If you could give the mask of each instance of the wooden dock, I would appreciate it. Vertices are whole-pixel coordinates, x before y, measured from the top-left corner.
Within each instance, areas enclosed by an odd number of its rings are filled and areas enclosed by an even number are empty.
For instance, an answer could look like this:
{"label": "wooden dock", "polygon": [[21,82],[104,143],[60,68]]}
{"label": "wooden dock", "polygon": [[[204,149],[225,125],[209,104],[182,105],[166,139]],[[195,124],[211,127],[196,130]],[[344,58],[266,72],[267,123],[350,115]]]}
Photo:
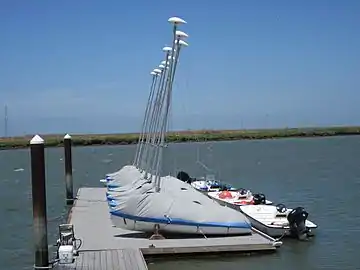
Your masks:
{"label": "wooden dock", "polygon": [[80,252],[78,256],[73,264],[65,265],[57,265],[52,269],[61,270],[121,270],[144,270],[148,269],[146,263],[142,254],[139,249],[118,249],[114,250],[108,250],[90,251]]}
{"label": "wooden dock", "polygon": [[150,240],[144,233],[120,229],[112,226],[105,194],[107,188],[80,188],[74,205],[69,216],[68,222],[74,225],[74,228],[76,237],[81,239],[83,243],[75,263],[67,266],[63,266],[57,265],[58,269],[148,269],[143,255],[148,256],[177,254],[227,252],[241,252],[272,251],[276,250],[274,239],[255,232],[251,235],[245,236],[239,236],[207,238],[168,239],[162,240]]}

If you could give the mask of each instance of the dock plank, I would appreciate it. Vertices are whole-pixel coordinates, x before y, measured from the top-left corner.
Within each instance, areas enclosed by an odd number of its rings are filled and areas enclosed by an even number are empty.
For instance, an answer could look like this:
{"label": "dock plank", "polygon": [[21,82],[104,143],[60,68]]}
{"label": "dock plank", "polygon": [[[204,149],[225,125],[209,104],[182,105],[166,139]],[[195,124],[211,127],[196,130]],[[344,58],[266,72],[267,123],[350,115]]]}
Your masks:
{"label": "dock plank", "polygon": [[80,252],[74,263],[65,265],[58,264],[52,269],[59,270],[148,270],[146,263],[143,258],[142,254],[140,250],[130,249],[120,249],[118,250],[110,250],[88,251]]}

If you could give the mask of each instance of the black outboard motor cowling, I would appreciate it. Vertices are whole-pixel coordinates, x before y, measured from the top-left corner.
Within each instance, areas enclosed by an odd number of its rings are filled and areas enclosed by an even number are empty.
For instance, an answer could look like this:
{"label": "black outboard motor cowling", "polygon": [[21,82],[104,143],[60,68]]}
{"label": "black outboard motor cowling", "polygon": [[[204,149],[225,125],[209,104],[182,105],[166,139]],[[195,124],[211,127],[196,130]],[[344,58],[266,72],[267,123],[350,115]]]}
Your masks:
{"label": "black outboard motor cowling", "polygon": [[229,187],[225,184],[220,184],[219,187],[219,191],[228,191],[229,189]]}
{"label": "black outboard motor cowling", "polygon": [[253,197],[254,205],[266,204],[266,199],[265,195],[261,193],[256,193],[258,194],[254,194]]}
{"label": "black outboard motor cowling", "polygon": [[241,188],[239,189],[238,190],[239,194],[242,195],[246,195],[248,192],[248,190]]}
{"label": "black outboard motor cowling", "polygon": [[303,207],[298,207],[294,209],[287,215],[287,219],[289,223],[291,235],[298,238],[298,239],[302,240],[306,238],[309,230],[306,228],[305,223],[307,219],[308,215],[308,214]]}
{"label": "black outboard motor cowling", "polygon": [[189,175],[189,174],[183,171],[179,171],[181,172],[178,172],[177,177],[175,177],[182,181],[187,183],[191,183],[192,181],[192,179]]}

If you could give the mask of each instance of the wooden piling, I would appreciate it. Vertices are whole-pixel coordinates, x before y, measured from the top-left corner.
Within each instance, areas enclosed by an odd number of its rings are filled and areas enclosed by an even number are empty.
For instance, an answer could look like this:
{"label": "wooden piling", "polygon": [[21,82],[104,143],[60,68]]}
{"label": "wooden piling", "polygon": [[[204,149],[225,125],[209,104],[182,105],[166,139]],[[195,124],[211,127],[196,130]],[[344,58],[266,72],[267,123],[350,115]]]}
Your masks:
{"label": "wooden piling", "polygon": [[73,185],[72,164],[72,139],[70,135],[66,134],[64,138],[64,146],[65,166],[65,174],[66,194],[66,204],[68,205],[72,205],[74,200],[73,191]]}
{"label": "wooden piling", "polygon": [[31,173],[32,191],[33,213],[34,246],[35,250],[35,260],[34,269],[40,269],[47,268],[49,265],[48,250],[47,227],[46,199],[45,168],[45,164],[44,141],[39,135],[35,135],[30,142],[31,162]]}

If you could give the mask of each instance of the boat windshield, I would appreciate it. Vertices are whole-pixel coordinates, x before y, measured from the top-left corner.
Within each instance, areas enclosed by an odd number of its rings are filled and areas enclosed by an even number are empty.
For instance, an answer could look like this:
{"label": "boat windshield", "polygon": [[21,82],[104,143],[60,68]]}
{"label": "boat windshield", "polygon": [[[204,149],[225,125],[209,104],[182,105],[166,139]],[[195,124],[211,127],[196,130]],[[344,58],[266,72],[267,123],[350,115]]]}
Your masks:
{"label": "boat windshield", "polygon": [[209,181],[215,181],[215,176],[212,174],[207,174],[205,177],[206,180]]}

